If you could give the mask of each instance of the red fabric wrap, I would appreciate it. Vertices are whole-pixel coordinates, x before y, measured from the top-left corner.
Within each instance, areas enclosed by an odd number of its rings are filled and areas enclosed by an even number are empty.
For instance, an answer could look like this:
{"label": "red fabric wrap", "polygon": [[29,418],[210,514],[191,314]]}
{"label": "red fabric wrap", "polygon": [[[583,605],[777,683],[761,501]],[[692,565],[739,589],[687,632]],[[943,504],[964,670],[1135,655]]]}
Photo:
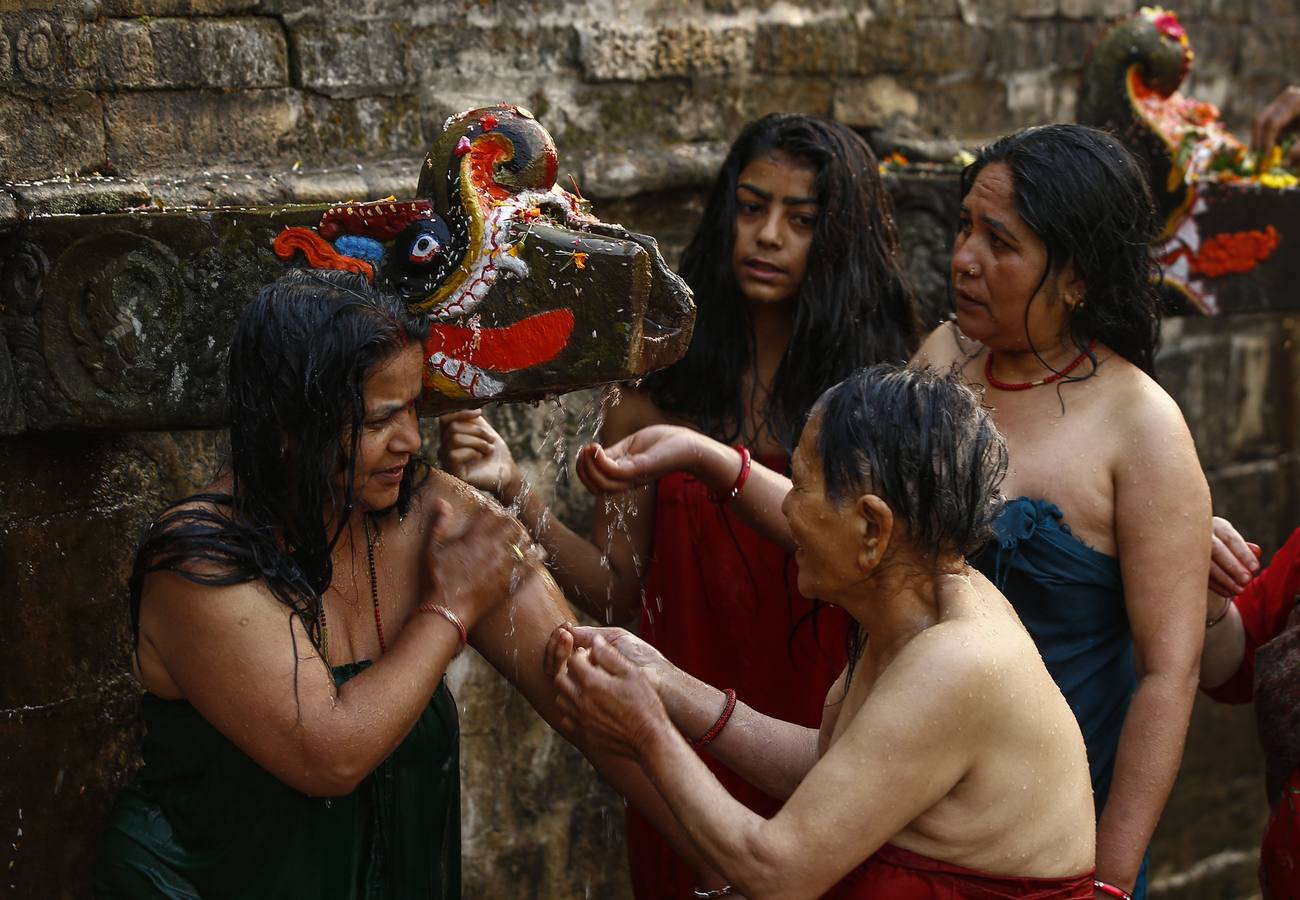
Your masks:
{"label": "red fabric wrap", "polygon": [[[681,472],[661,478],[656,489],[654,550],[648,564],[640,634],[680,667],[714,686],[734,688],[746,704],[764,714],[811,727],[819,726],[826,693],[845,665],[848,616],[837,608],[824,608],[815,618],[800,622],[813,606],[797,592],[797,574],[792,557],[749,527],[727,506],[713,503],[706,485]],[[676,900],[691,896],[696,877],[641,816],[629,809],[627,818],[629,858],[636,900]],[[701,756],[732,795],[763,816],[772,816],[781,805],[706,755]],[[785,471],[787,459],[782,456],[755,459],[778,471]]]}
{"label": "red fabric wrap", "polygon": [[1093,871],[1067,878],[1040,878],[991,875],[930,858],[887,844],[824,896],[822,900],[856,900],[868,898],[889,898],[893,900],[949,900],[956,897],[965,900],[1003,900],[1008,897],[1023,900],[1093,900]]}

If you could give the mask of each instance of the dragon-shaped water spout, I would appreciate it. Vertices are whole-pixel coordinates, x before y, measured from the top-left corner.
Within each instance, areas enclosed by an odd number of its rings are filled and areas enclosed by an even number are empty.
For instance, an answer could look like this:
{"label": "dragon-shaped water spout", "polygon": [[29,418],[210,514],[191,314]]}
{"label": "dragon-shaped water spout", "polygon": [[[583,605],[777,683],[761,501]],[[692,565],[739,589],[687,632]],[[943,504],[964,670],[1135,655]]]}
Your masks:
{"label": "dragon-shaped water spout", "polygon": [[1079,121],[1112,131],[1149,166],[1153,194],[1164,223],[1156,251],[1162,264],[1164,284],[1196,310],[1209,314],[1231,309],[1256,309],[1282,306],[1300,275],[1300,254],[1276,252],[1287,242],[1300,239],[1300,195],[1296,175],[1280,167],[1280,152],[1257,159],[1221,122],[1218,108],[1178,92],[1195,60],[1190,39],[1175,13],[1160,7],[1146,7],[1108,27],[1095,44],[1084,67],[1078,106]]}

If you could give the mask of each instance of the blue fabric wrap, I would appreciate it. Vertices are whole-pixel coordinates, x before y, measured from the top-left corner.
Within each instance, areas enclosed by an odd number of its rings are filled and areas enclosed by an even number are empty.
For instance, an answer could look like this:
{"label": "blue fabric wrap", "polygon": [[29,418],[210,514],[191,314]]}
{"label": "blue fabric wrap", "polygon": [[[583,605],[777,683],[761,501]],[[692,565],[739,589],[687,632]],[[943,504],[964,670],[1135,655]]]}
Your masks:
{"label": "blue fabric wrap", "polygon": [[[1109,791],[1121,729],[1137,684],[1133,641],[1125,604],[1119,559],[1089,547],[1072,535],[1060,509],[1049,501],[1021,497],[1008,502],[994,524],[995,538],[971,562],[997,586],[1013,605],[1039,649],[1046,666],[1078,720],[1087,748],[1097,814],[1099,819]],[[1145,897],[1145,862],[1135,897]]]}

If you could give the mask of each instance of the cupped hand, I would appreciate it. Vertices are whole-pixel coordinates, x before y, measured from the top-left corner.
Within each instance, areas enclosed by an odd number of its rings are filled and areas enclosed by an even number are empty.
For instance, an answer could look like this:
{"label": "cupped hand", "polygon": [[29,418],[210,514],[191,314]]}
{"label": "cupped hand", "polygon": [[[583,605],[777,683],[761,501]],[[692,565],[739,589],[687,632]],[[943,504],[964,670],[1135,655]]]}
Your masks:
{"label": "cupped hand", "polygon": [[474,487],[490,492],[500,498],[516,493],[522,481],[522,476],[505,442],[478,410],[466,410],[439,416],[440,433],[439,462],[444,470]]}
{"label": "cupped hand", "polygon": [[686,471],[698,475],[702,447],[709,439],[694,430],[681,426],[655,425],[640,429],[607,448],[593,443],[582,447],[577,460],[577,472],[586,487],[594,494],[616,494],[650,483],[673,471]]}
{"label": "cupped hand", "polygon": [[[1261,158],[1270,152],[1284,133],[1300,125],[1300,87],[1290,85],[1257,114],[1252,124],[1252,147]],[[1300,140],[1292,147],[1284,163],[1289,168],[1300,166]]]}
{"label": "cupped hand", "polygon": [[438,500],[423,562],[423,596],[425,601],[445,605],[458,615],[470,630],[489,611],[505,600],[541,567],[541,552],[517,520],[493,504],[482,503],[469,507],[461,517],[455,517],[445,502]]}
{"label": "cupped hand", "polygon": [[1259,569],[1259,558],[1261,551],[1259,545],[1246,541],[1230,522],[1218,516],[1212,518],[1212,539],[1209,590],[1222,597],[1229,598],[1239,593]]}
{"label": "cupped hand", "polygon": [[638,758],[658,736],[674,730],[664,707],[646,674],[600,636],[596,635],[589,646],[576,646],[554,678],[558,694],[558,703],[567,725],[577,731],[588,745],[602,748],[617,755]]}

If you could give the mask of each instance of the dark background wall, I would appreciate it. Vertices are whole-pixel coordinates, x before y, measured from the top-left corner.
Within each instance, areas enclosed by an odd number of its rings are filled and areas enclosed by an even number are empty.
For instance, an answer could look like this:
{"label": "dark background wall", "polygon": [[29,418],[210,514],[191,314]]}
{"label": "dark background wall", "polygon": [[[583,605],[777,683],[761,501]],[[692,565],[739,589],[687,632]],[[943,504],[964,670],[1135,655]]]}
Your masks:
{"label": "dark background wall", "polygon": [[[291,0],[82,0],[70,3],[0,1],[0,241],[23,216],[151,206],[253,205],[411,195],[424,149],[449,113],[501,99],[530,106],[557,138],[563,166],[606,218],[655,234],[674,260],[700,209],[701,193],[740,124],[770,110],[795,110],[835,116],[862,130],[880,151],[902,147],[912,158],[948,159],[957,148],[1023,125],[1072,118],[1077,76],[1085,49],[1107,19],[1136,7],[1116,0],[781,0],[592,0],[455,0],[422,4],[384,0],[308,3]],[[135,765],[135,691],[126,669],[128,640],[123,581],[134,534],[165,499],[203,485],[220,464],[219,434],[144,433],[0,436],[0,889],[16,897],[84,896],[87,863],[111,795]],[[621,804],[492,671],[468,659],[452,672],[464,727],[466,896],[628,896],[621,855]],[[1286,315],[1167,322],[1161,377],[1190,420],[1218,508],[1272,549],[1299,520],[1294,323]],[[1198,709],[1183,775],[1152,853],[1156,883],[1168,897],[1242,897],[1254,891],[1253,860],[1264,808],[1250,716],[1209,706]],[[1296,72],[1300,9],[1294,0],[1192,0],[1178,8],[1199,54],[1189,91],[1220,104],[1236,129]],[[555,406],[494,411],[516,450],[573,523],[585,519],[587,498],[556,460],[556,440],[565,439],[565,461],[595,423],[590,391]],[[902,216],[912,268],[932,310],[943,308],[948,223],[920,211]],[[0,340],[14,346],[14,311],[38,300],[29,271],[11,264],[0,271]]]}

